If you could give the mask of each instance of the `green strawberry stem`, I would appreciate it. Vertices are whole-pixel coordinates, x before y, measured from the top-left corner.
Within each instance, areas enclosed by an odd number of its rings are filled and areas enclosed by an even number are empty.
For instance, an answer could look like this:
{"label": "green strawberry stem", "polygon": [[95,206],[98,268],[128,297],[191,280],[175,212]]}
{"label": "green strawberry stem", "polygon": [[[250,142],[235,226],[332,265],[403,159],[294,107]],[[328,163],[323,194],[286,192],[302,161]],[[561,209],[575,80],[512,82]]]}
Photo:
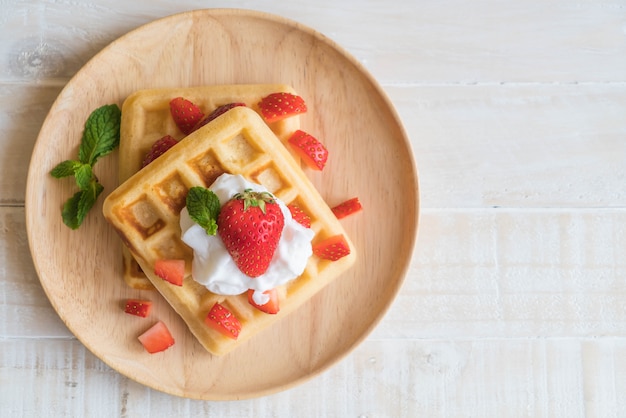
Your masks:
{"label": "green strawberry stem", "polygon": [[274,196],[268,192],[255,192],[250,189],[245,189],[244,192],[238,193],[233,196],[234,199],[243,200],[244,202],[244,212],[250,207],[259,207],[264,214],[266,213],[265,205],[268,203],[271,204],[275,203]]}

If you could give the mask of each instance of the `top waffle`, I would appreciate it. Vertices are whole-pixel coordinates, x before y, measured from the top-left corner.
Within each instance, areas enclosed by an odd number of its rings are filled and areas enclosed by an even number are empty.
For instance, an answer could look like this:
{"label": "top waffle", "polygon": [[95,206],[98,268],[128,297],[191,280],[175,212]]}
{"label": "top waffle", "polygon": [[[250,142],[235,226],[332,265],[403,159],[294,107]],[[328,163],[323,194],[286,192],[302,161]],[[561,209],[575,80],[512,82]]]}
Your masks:
{"label": "top waffle", "polygon": [[[353,264],[356,257],[354,248],[340,223],[289,152],[256,112],[246,107],[236,107],[185,138],[163,155],[131,177],[108,196],[104,203],[103,211],[106,218],[118,232],[151,282],[183,319],[191,331],[207,350],[215,354],[224,354],[295,309]],[[277,315],[265,314],[248,303],[246,295],[224,296],[212,293],[187,275],[182,286],[175,286],[156,276],[152,270],[157,259],[185,258],[188,268],[191,264],[192,252],[180,239],[179,212],[184,206],[188,189],[193,186],[208,186],[223,172],[242,175],[250,181],[264,185],[269,191],[287,204],[295,203],[311,217],[311,229],[315,232],[314,243],[337,234],[344,234],[351,248],[351,254],[334,262],[311,256],[302,275],[279,289],[281,310]],[[206,326],[204,319],[215,302],[222,304],[238,318],[243,326],[238,339],[233,340]]]}
{"label": "top waffle", "polygon": [[[208,113],[222,105],[235,102],[245,103],[248,107],[258,112],[258,102],[267,95],[276,92],[295,93],[291,86],[279,84],[253,84],[249,85],[222,85],[182,88],[140,90],[128,97],[123,104],[120,138],[119,179],[121,184],[141,168],[143,159],[154,142],[165,135],[169,135],[179,140],[185,136],[176,126],[170,114],[169,101],[176,97],[184,97],[192,102]],[[137,263],[125,247],[123,253],[124,270],[123,275],[125,282],[131,287],[137,289],[153,289],[152,285]],[[301,126],[297,115],[268,125],[281,141],[286,142],[289,136]]]}

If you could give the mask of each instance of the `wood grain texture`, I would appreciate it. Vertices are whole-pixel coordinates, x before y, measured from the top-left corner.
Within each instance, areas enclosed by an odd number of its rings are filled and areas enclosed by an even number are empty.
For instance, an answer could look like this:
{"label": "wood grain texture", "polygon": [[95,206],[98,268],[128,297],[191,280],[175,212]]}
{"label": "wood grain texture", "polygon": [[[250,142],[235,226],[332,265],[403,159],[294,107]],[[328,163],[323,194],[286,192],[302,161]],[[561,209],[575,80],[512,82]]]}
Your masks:
{"label": "wood grain texture", "polygon": [[[553,82],[566,83],[589,82],[623,82],[626,65],[626,38],[623,26],[626,12],[620,0],[599,2],[594,0],[572,2],[567,0],[522,2],[507,5],[489,0],[480,0],[469,3],[458,0],[397,2],[392,7],[376,0],[342,4],[329,0],[313,2],[298,0],[287,3],[246,1],[224,3],[216,1],[182,0],[173,5],[167,0],[152,1],[149,8],[138,2],[128,3],[118,0],[107,2],[96,1],[78,2],[66,0],[47,2],[30,0],[10,3],[3,11],[4,29],[0,37],[0,56],[9,57],[0,73],[14,80],[46,79],[55,80],[70,78],[90,58],[109,43],[130,30],[155,18],[193,9],[227,7],[257,10],[277,14],[312,27],[333,39],[354,55],[384,84],[430,83]],[[37,59],[30,62],[25,58],[45,56],[51,62],[43,68]]]}
{"label": "wood grain texture", "polygon": [[0,205],[23,205],[28,167],[33,147],[44,118],[61,89],[55,86],[43,87],[26,85],[0,84],[0,113],[2,119],[3,135],[2,145],[4,150],[0,155],[0,165],[10,176],[4,175],[0,177]]}
{"label": "wood grain texture", "polygon": [[626,208],[626,125],[622,122],[626,102],[626,85],[617,84],[553,85],[532,84],[528,85],[480,86],[432,86],[388,87],[387,91],[398,108],[410,135],[420,174],[422,208],[551,208]]}
{"label": "wood grain texture", "polygon": [[29,386],[34,381],[43,388],[40,392],[25,391],[16,397],[11,389],[0,392],[0,403],[8,416],[111,416],[130,417],[138,415],[161,416],[217,416],[266,418],[288,416],[410,417],[415,416],[507,416],[544,418],[580,416],[610,418],[621,417],[626,401],[621,395],[626,389],[621,371],[625,368],[626,342],[622,339],[448,339],[410,340],[403,344],[388,340],[368,340],[336,366],[316,378],[297,387],[272,396],[247,401],[207,402],[163,396],[110,370],[75,340],[53,340],[46,347],[22,340],[5,342],[0,357],[0,379],[10,378],[14,388]]}
{"label": "wood grain texture", "polygon": [[620,209],[566,211],[526,210],[452,211],[439,209],[423,211],[420,235],[409,273],[399,296],[381,324],[371,336],[375,338],[393,338],[401,335],[406,338],[503,338],[592,337],[603,335],[626,337],[626,287],[622,279],[626,274],[626,263],[620,254],[626,246],[626,213]]}
{"label": "wood grain texture", "polygon": [[45,296],[28,255],[23,209],[26,168],[39,127],[58,92],[81,67],[111,41],[148,21],[187,10],[226,5],[216,1],[73,1],[0,1],[0,129],[6,154],[0,154],[0,380],[0,407],[10,416],[56,417],[71,416],[304,416],[399,417],[429,416],[522,417],[623,417],[626,406],[624,243],[625,190],[624,171],[626,10],[623,1],[525,1],[461,0],[396,2],[362,1],[232,1],[226,6],[261,10],[299,21],[332,38],[370,70],[390,96],[407,128],[420,174],[422,213],[417,247],[401,292],[382,322],[352,354],[316,378],[290,390],[254,400],[213,403],[176,398],[141,386],[108,368],[71,336]]}
{"label": "wood grain texture", "polygon": [[0,338],[58,337],[67,338],[72,336],[51,306],[42,288],[31,258],[26,256],[29,252],[25,224],[25,216],[23,207],[0,207],[0,274],[0,319]]}

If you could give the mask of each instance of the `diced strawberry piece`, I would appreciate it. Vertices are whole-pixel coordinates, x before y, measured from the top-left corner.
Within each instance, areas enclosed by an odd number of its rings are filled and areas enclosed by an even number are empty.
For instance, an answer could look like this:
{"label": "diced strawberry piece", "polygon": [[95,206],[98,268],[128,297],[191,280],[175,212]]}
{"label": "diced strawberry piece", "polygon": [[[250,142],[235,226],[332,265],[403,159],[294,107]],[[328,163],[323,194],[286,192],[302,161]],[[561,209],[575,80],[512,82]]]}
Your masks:
{"label": "diced strawberry piece", "polygon": [[209,327],[232,339],[237,339],[242,327],[238,319],[226,308],[222,305],[216,302],[207,315],[205,322]]}
{"label": "diced strawberry piece", "polygon": [[294,204],[287,205],[287,207],[291,213],[293,219],[302,225],[307,228],[311,228],[311,220],[309,216],[298,206]]}
{"label": "diced strawberry piece", "polygon": [[342,234],[338,234],[315,244],[312,249],[314,254],[323,259],[335,261],[350,254],[350,247]]}
{"label": "diced strawberry piece", "polygon": [[128,299],[125,305],[125,312],[129,314],[141,317],[147,317],[149,314],[152,306],[152,302],[148,300]]}
{"label": "diced strawberry piece", "polygon": [[328,158],[328,151],[323,144],[311,135],[301,130],[297,130],[289,139],[288,141],[296,152],[310,168],[320,171],[324,168]]}
{"label": "diced strawberry piece", "polygon": [[187,135],[192,131],[194,127],[204,116],[204,114],[200,108],[190,101],[182,97],[176,97],[170,101],[170,111],[175,123],[182,132]]}
{"label": "diced strawberry piece", "polygon": [[235,107],[242,106],[246,107],[245,103],[234,102],[236,103],[231,103],[220,106],[213,111],[213,112],[208,115],[204,117],[193,127],[192,132],[204,126],[218,117]]}
{"label": "diced strawberry piece", "polygon": [[146,350],[151,354],[163,351],[175,344],[175,341],[165,324],[161,321],[159,321],[138,337],[139,340]]}
{"label": "diced strawberry piece", "polygon": [[185,260],[181,259],[160,259],[155,262],[154,271],[156,275],[172,284],[179,286],[182,286],[185,272]]}
{"label": "diced strawberry piece", "polygon": [[253,295],[255,291],[253,289],[249,289],[247,294],[249,303],[256,308],[266,313],[270,314],[274,314],[278,313],[279,309],[279,302],[278,293],[275,288],[262,292],[269,296],[269,301],[262,305],[258,305],[253,299]]}
{"label": "diced strawberry piece", "polygon": [[167,135],[154,142],[150,150],[146,155],[144,159],[142,164],[142,168],[146,166],[170,149],[172,147],[177,144],[177,140],[169,135]]}
{"label": "diced strawberry piece", "polygon": [[348,200],[347,200],[332,208],[331,209],[335,215],[337,219],[341,219],[347,216],[358,212],[362,210],[362,206],[357,196],[353,198]]}
{"label": "diced strawberry piece", "polygon": [[306,104],[302,97],[290,93],[282,92],[277,93],[273,93],[263,98],[259,103],[260,112],[267,123],[271,123],[292,116],[306,112],[307,110]]}

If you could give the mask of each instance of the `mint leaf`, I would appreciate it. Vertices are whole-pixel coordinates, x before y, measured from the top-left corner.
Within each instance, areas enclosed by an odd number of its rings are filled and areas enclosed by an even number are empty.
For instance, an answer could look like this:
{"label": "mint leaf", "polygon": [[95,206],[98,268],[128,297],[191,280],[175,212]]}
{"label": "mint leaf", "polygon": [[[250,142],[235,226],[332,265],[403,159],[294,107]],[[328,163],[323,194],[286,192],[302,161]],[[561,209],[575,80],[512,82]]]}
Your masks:
{"label": "mint leaf", "polygon": [[93,111],[86,122],[81,144],[79,150],[79,159],[82,163],[92,165],[101,157],[109,153],[118,146],[120,134],[121,112],[117,105],[113,104],[111,105],[105,105]]}
{"label": "mint leaf", "polygon": [[64,224],[73,229],[77,229],[80,225],[77,214],[78,212],[78,204],[82,195],[83,191],[78,191],[80,192],[75,193],[72,197],[67,200],[63,207],[62,212],[62,217]]}
{"label": "mint leaf", "polygon": [[190,218],[204,228],[208,235],[215,235],[217,231],[217,219],[220,209],[220,203],[216,194],[206,188],[197,186],[190,188],[187,196],[186,203]]}
{"label": "mint leaf", "polygon": [[84,220],[88,212],[94,205],[98,197],[104,188],[100,183],[94,180],[86,190],[82,190],[82,195],[78,203],[78,208],[77,217],[79,224]]}
{"label": "mint leaf", "polygon": [[69,199],[65,203],[62,210],[62,217],[64,224],[72,229],[76,229],[81,225],[85,218],[87,213],[94,205],[98,196],[103,190],[103,186],[96,181],[92,181],[86,189],[78,191]]}
{"label": "mint leaf", "polygon": [[81,162],[73,160],[67,160],[60,163],[54,168],[52,169],[50,173],[53,177],[57,178],[61,178],[70,176],[74,175],[76,171],[82,164]]}
{"label": "mint leaf", "polygon": [[74,174],[76,180],[77,186],[78,184],[80,190],[85,190],[89,188],[91,183],[94,179],[91,165],[86,164],[82,164],[81,166],[77,168]]}

